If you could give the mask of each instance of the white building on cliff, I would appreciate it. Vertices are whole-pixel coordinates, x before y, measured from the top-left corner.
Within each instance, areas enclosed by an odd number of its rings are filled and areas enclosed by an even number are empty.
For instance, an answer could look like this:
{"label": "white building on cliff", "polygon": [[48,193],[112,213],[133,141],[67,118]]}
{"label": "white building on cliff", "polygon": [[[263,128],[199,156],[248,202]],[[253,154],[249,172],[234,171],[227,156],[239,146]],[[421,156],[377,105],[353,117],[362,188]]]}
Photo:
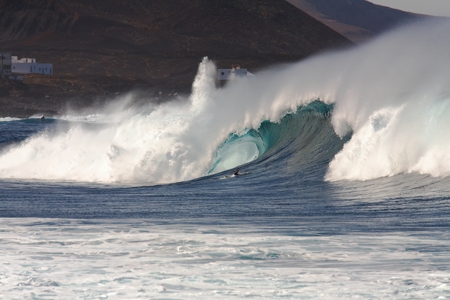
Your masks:
{"label": "white building on cliff", "polygon": [[53,75],[53,65],[50,63],[37,63],[35,58],[23,58],[19,60],[17,56],[11,56],[11,62],[12,60],[11,68],[11,72],[15,74],[38,74]]}
{"label": "white building on cliff", "polygon": [[230,69],[218,69],[218,80],[220,81],[227,80],[231,80],[237,77],[255,76],[251,73],[247,71],[249,70],[245,69],[241,69],[239,65],[235,67],[234,66]]}

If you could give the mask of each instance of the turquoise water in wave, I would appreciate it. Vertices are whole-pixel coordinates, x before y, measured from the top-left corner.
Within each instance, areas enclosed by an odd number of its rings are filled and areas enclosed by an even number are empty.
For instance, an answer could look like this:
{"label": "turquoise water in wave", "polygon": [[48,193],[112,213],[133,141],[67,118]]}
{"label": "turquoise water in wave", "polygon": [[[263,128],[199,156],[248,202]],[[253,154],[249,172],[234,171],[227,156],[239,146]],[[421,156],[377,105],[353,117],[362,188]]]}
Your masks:
{"label": "turquoise water in wave", "polygon": [[[332,107],[321,102],[315,102],[287,115],[278,123],[263,122],[258,130],[230,137],[217,151],[218,156],[227,143],[248,143],[250,133],[261,151],[256,160],[240,166],[243,176],[231,177],[230,170],[179,183],[152,186],[9,179],[0,180],[0,234],[2,263],[0,269],[1,294],[9,299],[149,299],[209,299],[214,298],[237,299],[251,297],[269,299],[346,299],[354,297],[362,299],[416,299],[450,298],[450,259],[448,179],[408,174],[368,181],[348,181],[328,182],[323,180],[330,161],[351,136],[341,139],[336,136],[330,123]],[[50,134],[71,126],[69,121],[16,120],[1,123],[3,149],[22,142],[26,138],[43,132]]]}
{"label": "turquoise water in wave", "polygon": [[[298,63],[259,72],[253,77],[231,82],[221,89],[215,86],[216,67],[206,58],[201,62],[191,95],[163,102],[134,107],[132,94],[111,103],[100,111],[70,112],[55,119],[0,119],[0,298],[9,299],[439,299],[450,299],[450,134],[450,59],[450,23],[443,21],[438,23],[418,23],[389,33],[370,43],[354,48],[310,58]],[[232,176],[235,167],[242,175]]]}

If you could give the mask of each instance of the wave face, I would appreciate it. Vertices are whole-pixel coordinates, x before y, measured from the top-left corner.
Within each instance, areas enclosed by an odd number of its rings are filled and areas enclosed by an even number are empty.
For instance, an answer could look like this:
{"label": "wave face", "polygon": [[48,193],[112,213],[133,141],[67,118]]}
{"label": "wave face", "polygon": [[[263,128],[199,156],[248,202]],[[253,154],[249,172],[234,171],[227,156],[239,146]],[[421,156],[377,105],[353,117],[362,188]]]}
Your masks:
{"label": "wave face", "polygon": [[448,116],[450,112],[450,22],[414,24],[391,32],[368,44],[342,51],[323,54],[295,64],[270,69],[259,73],[254,77],[232,82],[223,89],[215,88],[216,67],[206,57],[200,65],[191,95],[178,100],[136,109],[129,105],[132,95],[112,105],[106,110],[79,117],[66,116],[54,128],[41,131],[20,142],[11,141],[0,153],[0,177],[114,183],[168,183],[188,180],[223,171],[247,163],[256,168],[271,160],[276,169],[277,163],[286,162],[288,169],[309,170],[327,181],[348,180],[367,180],[404,173],[417,173],[440,177],[450,175],[450,137],[447,133],[450,123]]}
{"label": "wave face", "polygon": [[317,100],[305,106],[300,106],[295,113],[289,113],[282,117],[280,121],[276,123],[264,120],[257,129],[252,129],[240,134],[233,133],[218,149],[212,168],[209,172],[213,174],[256,160],[254,164],[258,166],[265,164],[275,165],[277,169],[283,166],[283,170],[294,168],[305,169],[305,163],[317,165],[324,161],[329,161],[342,147],[342,142],[335,134],[330,124],[330,116],[334,105],[329,105]]}

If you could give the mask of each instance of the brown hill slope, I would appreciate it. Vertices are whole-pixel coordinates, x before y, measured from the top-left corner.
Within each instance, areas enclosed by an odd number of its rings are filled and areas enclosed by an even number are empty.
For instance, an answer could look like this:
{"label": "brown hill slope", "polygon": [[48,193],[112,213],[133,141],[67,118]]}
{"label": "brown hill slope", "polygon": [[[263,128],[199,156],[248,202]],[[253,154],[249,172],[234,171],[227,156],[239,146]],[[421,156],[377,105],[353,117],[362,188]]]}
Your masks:
{"label": "brown hill slope", "polygon": [[[145,90],[153,87],[157,90],[188,92],[201,57],[208,56],[222,66],[238,63],[253,70],[276,63],[297,60],[326,49],[351,44],[347,39],[283,0],[140,0],[39,0],[0,0],[0,49],[10,51],[22,57],[34,57],[43,62],[51,62],[55,65],[53,79],[35,77],[24,81],[26,85],[41,85],[39,95],[47,96],[48,102],[55,101],[55,108],[66,98],[79,98],[79,105],[86,105],[93,96],[108,96],[138,87]],[[34,97],[30,90],[15,86],[17,97],[27,98]],[[116,85],[123,78],[124,85]],[[93,80],[102,84],[92,84]]]}
{"label": "brown hill slope", "polygon": [[417,18],[428,17],[374,4],[365,0],[285,0],[288,2],[311,15],[331,28],[355,42],[362,42],[391,28],[402,23],[412,21]]}

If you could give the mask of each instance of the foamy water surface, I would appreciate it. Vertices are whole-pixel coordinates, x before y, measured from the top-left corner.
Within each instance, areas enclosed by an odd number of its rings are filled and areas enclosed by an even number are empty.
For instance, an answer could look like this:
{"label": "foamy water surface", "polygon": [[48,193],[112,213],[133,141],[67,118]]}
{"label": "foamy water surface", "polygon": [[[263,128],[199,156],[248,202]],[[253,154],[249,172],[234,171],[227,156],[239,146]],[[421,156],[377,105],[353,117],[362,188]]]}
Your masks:
{"label": "foamy water surface", "polygon": [[449,234],[440,232],[338,235],[313,234],[306,226],[265,231],[268,228],[220,226],[187,226],[153,224],[147,221],[114,221],[94,222],[78,220],[42,219],[2,219],[0,226],[1,257],[0,278],[0,293],[7,299],[207,299],[215,298],[232,299],[244,298],[331,299],[450,299],[449,249],[450,243]]}
{"label": "foamy water surface", "polygon": [[[448,189],[450,182],[450,91],[450,22],[435,23],[422,23],[399,29],[359,47],[319,55],[297,63],[260,72],[253,77],[231,82],[223,89],[215,86],[216,66],[206,58],[201,61],[192,94],[161,102],[135,107],[132,93],[100,111],[89,111],[46,119],[0,119],[0,299],[232,299],[249,298],[276,299],[450,299],[450,196]],[[240,168],[240,175],[232,177],[234,167]]]}

